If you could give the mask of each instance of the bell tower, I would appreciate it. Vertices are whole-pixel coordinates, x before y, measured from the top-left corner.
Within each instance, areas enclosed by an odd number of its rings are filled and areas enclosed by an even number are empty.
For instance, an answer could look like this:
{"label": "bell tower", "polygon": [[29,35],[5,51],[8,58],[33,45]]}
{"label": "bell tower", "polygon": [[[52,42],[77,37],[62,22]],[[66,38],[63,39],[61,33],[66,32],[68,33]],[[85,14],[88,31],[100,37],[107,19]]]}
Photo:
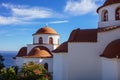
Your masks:
{"label": "bell tower", "polygon": [[53,50],[57,47],[59,46],[59,39],[60,37],[58,33],[53,29],[47,26],[45,26],[36,31],[33,35],[33,44],[36,45],[45,46],[49,48],[47,49]]}
{"label": "bell tower", "polygon": [[99,28],[104,27],[118,26],[120,26],[120,0],[106,0],[103,5],[98,8],[97,10],[98,16],[99,14],[99,19],[98,26]]}

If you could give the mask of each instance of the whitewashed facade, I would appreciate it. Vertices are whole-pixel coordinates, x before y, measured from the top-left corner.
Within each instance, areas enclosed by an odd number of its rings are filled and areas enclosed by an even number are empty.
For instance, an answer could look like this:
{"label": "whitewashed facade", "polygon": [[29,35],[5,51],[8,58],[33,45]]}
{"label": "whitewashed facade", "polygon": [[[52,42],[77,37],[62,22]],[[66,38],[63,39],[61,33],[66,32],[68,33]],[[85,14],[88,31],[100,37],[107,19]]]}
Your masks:
{"label": "whitewashed facade", "polygon": [[[84,30],[76,29],[72,31],[68,40],[64,43],[60,45],[59,44],[59,40],[60,36],[58,35],[52,34],[54,33],[46,34],[47,33],[37,34],[33,35],[33,44],[28,44],[27,47],[27,54],[29,54],[34,47],[39,46],[43,46],[49,49],[53,55],[53,57],[51,58],[42,58],[24,57],[18,56],[20,57],[16,57],[16,64],[20,66],[24,63],[31,61],[37,62],[43,64],[48,63],[50,72],[53,72],[53,80],[120,80],[120,0],[106,0],[104,4],[100,7],[97,10],[99,18],[98,27],[97,29],[88,29]],[[44,45],[39,43],[39,38],[42,37]],[[51,36],[53,40],[53,44],[49,44],[49,39]]]}
{"label": "whitewashed facade", "polygon": [[[48,67],[48,71],[51,72],[53,72],[53,55],[51,51],[55,49],[59,46],[59,40],[60,36],[51,28],[48,27],[48,26],[44,26],[46,27],[41,28],[34,34],[33,35],[33,44],[27,44],[26,51],[24,49],[23,52],[21,52],[19,51],[17,56],[16,57],[15,64],[20,68],[25,64],[31,62],[33,62],[45,65],[47,62]],[[51,56],[45,55],[43,51],[42,53],[43,50],[49,53],[50,53]],[[26,55],[21,55],[24,53],[26,53]],[[50,39],[50,38],[52,38],[51,42]],[[35,55],[30,55],[30,54],[34,54]],[[42,54],[43,55],[38,55],[38,54]],[[42,40],[39,39],[42,38]],[[41,49],[44,48],[46,49]],[[50,30],[52,31],[49,31]],[[38,53],[35,53],[36,52]]]}
{"label": "whitewashed facade", "polygon": [[[120,1],[118,0],[118,3],[111,3],[112,1],[114,2],[116,1],[110,0],[106,0],[106,1],[103,6],[99,8],[97,12],[98,12],[99,18],[97,36],[97,41],[93,42],[81,41],[74,42],[76,41],[70,42],[68,39],[68,51],[63,52],[61,51],[57,51],[54,53],[53,66],[53,76],[54,74],[53,79],[56,80],[120,80],[120,60],[117,56],[112,58],[102,57],[99,55],[103,54],[103,53],[108,45],[114,41],[120,39],[120,19],[118,20],[115,19],[116,14],[115,13],[116,9],[120,7]],[[105,10],[106,10],[108,11],[107,18],[109,18],[105,21],[101,18],[105,18],[102,16],[104,16],[102,12]],[[109,5],[105,5],[107,1],[111,1],[110,4]],[[113,50],[113,52],[116,52],[116,51]],[[78,36],[76,37],[80,37],[82,36]],[[119,49],[120,51],[120,47],[119,45]],[[101,28],[102,30],[102,31],[100,30]],[[111,53],[113,54],[115,53]],[[120,43],[119,44],[120,46]],[[119,53],[120,55],[120,52]]]}

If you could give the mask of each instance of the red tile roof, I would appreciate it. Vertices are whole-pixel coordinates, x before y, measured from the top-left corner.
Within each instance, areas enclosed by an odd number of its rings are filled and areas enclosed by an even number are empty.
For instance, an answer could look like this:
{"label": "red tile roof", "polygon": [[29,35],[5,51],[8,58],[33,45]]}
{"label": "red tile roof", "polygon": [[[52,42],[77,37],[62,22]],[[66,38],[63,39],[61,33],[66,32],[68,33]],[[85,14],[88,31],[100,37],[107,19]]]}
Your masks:
{"label": "red tile roof", "polygon": [[120,39],[116,39],[118,40],[113,41],[109,44],[107,46],[104,51],[100,56],[102,57],[111,58],[120,58]]}
{"label": "red tile roof", "polygon": [[57,48],[52,52],[58,53],[61,52],[63,53],[64,52],[68,52],[68,42],[97,42],[97,29],[90,29],[80,30],[79,28],[77,29],[76,29],[72,31],[68,40],[69,41],[67,41],[63,43]]}
{"label": "red tile roof", "polygon": [[67,42],[62,43],[59,47],[52,51],[52,52],[56,53],[63,52],[68,52],[68,42],[66,41]]}
{"label": "red tile roof", "polygon": [[106,0],[102,6],[97,9],[97,13],[99,9],[106,6],[118,3],[120,3],[120,0]]}
{"label": "red tile roof", "polygon": [[28,57],[32,58],[30,57],[35,58],[50,58],[54,56],[52,54],[49,50],[49,49],[43,46],[37,46],[33,48],[28,55],[29,56],[24,56],[30,58]]}
{"label": "red tile roof", "polygon": [[70,35],[68,42],[97,42],[97,29],[88,29],[80,30],[79,28],[74,30],[73,30],[71,34]]}
{"label": "red tile roof", "polygon": [[69,41],[67,41],[63,43],[57,48],[54,50],[53,51],[53,52],[58,53],[63,52],[61,53],[66,52],[68,52],[68,42],[97,42],[97,33],[100,32],[104,32],[109,31],[120,28],[120,26],[110,26],[112,27],[108,26],[110,27],[106,27],[95,29],[90,29],[80,30],[79,28],[72,31],[68,40]]}
{"label": "red tile roof", "polygon": [[16,56],[16,57],[20,57],[27,56],[27,47],[22,47],[19,51],[17,55]]}

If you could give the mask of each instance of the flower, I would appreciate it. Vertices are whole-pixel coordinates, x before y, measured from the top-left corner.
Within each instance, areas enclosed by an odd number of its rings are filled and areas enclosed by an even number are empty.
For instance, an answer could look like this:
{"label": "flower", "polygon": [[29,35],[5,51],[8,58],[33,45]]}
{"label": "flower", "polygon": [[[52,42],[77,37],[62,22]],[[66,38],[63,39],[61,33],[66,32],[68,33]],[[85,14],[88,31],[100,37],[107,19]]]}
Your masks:
{"label": "flower", "polygon": [[34,73],[38,75],[39,73],[40,75],[40,71],[41,70],[38,69],[34,70]]}

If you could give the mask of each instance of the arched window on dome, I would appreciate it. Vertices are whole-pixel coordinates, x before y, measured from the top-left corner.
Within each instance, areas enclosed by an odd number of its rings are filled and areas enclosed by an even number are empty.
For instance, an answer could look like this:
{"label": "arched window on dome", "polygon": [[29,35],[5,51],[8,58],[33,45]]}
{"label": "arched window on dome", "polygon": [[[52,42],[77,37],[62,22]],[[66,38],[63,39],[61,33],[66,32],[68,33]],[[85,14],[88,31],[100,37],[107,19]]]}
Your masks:
{"label": "arched window on dome", "polygon": [[105,9],[102,13],[102,21],[108,21],[108,11],[106,10]]}
{"label": "arched window on dome", "polygon": [[53,44],[53,38],[51,36],[49,39],[49,44]]}
{"label": "arched window on dome", "polygon": [[116,9],[115,14],[116,20],[120,20],[120,7]]}
{"label": "arched window on dome", "polygon": [[43,38],[41,36],[39,39],[39,44],[43,44]]}
{"label": "arched window on dome", "polygon": [[45,63],[44,66],[45,69],[48,70],[48,63]]}

